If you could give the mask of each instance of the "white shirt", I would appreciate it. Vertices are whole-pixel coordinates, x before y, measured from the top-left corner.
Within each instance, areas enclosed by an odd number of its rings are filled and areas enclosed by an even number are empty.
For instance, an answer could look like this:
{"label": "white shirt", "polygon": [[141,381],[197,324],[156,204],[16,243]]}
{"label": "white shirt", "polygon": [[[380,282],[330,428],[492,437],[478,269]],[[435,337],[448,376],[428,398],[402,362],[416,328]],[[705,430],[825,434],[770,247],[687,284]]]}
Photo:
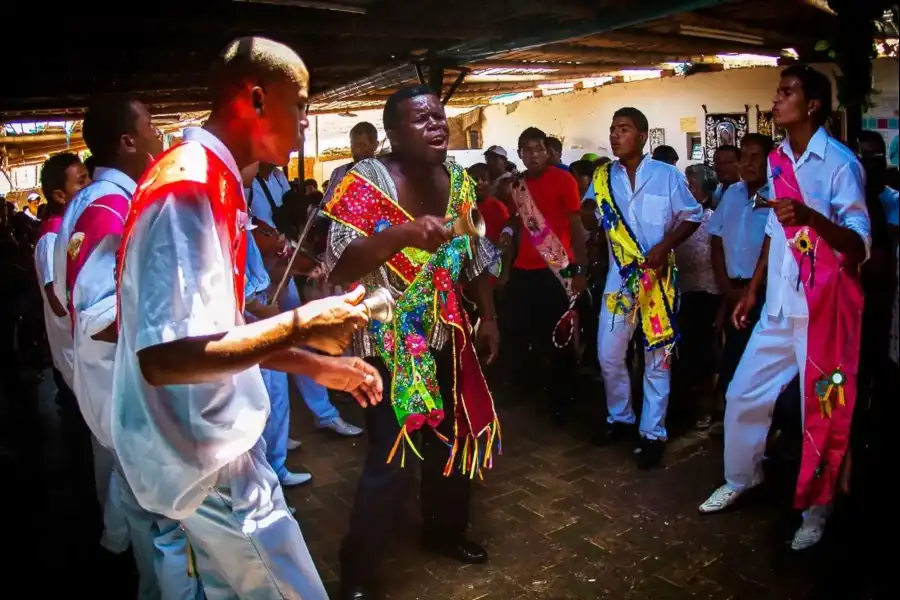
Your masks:
{"label": "white shirt", "polygon": [[[871,243],[871,226],[865,202],[865,178],[863,169],[853,152],[829,135],[824,128],[820,128],[810,140],[806,150],[799,159],[795,159],[787,138],[780,145],[792,162],[805,204],[834,222],[857,233],[863,239],[868,259]],[[797,286],[799,270],[795,257],[788,247],[784,228],[775,216],[774,211],[770,211],[765,232],[770,238],[766,303],[768,315],[774,316],[808,318],[808,309],[803,285]],[[771,171],[769,167],[769,189],[775,194]]]}
{"label": "white shirt", "polygon": [[73,389],[73,340],[71,330],[71,321],[68,315],[59,318],[53,311],[47,298],[45,286],[54,281],[54,245],[57,237],[56,233],[48,232],[39,239],[35,248],[35,267],[43,301],[44,321],[53,364],[60,373],[68,387]]}
{"label": "white shirt", "polygon": [[[771,209],[767,207],[755,208],[751,201],[746,183],[742,181],[730,186],[725,192],[708,225],[709,235],[721,238],[727,275],[733,279],[751,279],[757,264],[766,233],[766,226]],[[768,190],[760,190],[761,195],[768,198]]]}
{"label": "white shirt", "polygon": [[[247,494],[265,494],[279,485],[272,469],[256,463],[248,451],[259,443],[269,411],[269,398],[258,366],[203,384],[152,387],[143,377],[137,353],[146,348],[184,338],[225,333],[244,323],[235,303],[230,251],[221,247],[208,197],[180,197],[170,193],[149,206],[134,225],[127,250],[123,249],[125,261],[121,287],[120,326],[113,391],[114,396],[113,441],[123,470],[138,501],[145,509],[179,520],[195,512],[228,464],[251,465],[240,484],[231,479],[232,494],[236,499]],[[241,175],[230,152],[215,136],[200,128],[187,128],[184,133],[185,144],[201,144],[222,159],[239,182]]]}
{"label": "white shirt", "polygon": [[[682,221],[701,223],[703,216],[703,209],[690,192],[684,175],[675,167],[645,155],[635,174],[635,185],[633,189],[625,167],[617,160],[610,166],[610,188],[613,199],[641,247],[642,252],[647,253]],[[618,268],[610,245],[609,250],[609,272],[606,280],[605,293],[618,292],[622,283]],[[596,199],[593,186],[589,186],[585,199]]]}
{"label": "white shirt", "polygon": [[[275,228],[271,206],[258,179],[254,177],[252,185],[245,193],[250,203],[250,214]],[[290,185],[284,173],[279,168],[274,168],[265,181],[275,205],[281,208],[283,201],[283,197],[290,189]]]}
{"label": "white shirt", "polygon": [[117,313],[116,284],[116,256],[120,242],[120,235],[107,235],[94,249],[83,265],[71,290],[66,289],[68,245],[75,227],[86,208],[99,199],[109,195],[124,196],[130,200],[136,189],[136,183],[127,175],[116,169],[97,167],[93,182],[81,190],[67,206],[54,249],[54,287],[60,300],[68,307],[70,297],[73,314],[73,389],[83,416],[92,433],[104,447],[112,448],[110,425],[112,411],[112,383],[116,344],[93,339],[94,335],[101,332],[115,322]]}

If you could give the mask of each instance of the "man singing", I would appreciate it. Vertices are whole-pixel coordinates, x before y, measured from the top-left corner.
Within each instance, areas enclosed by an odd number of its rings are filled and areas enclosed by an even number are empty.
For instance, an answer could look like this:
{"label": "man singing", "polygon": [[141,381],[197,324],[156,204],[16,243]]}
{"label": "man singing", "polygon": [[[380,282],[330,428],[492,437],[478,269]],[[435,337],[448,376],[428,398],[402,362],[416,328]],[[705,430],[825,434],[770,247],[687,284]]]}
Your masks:
{"label": "man singing", "polygon": [[798,551],[812,546],[821,539],[847,446],[855,399],[863,300],[858,274],[860,264],[868,258],[871,238],[862,167],[851,151],[828,134],[823,126],[831,111],[832,89],[827,77],[803,64],[784,70],[774,99],[773,114],[776,124],[787,132],[787,139],[769,155],[769,188],[773,199],[761,253],[750,285],[731,316],[736,327],[745,326],[763,282],[768,279],[762,313],[727,391],[725,419],[725,483],[698,508],[703,513],[717,512],[733,504],[743,493],[762,482],[761,465],[774,404],[781,390],[799,373],[801,377],[803,432],[803,450],[794,501],[795,508],[805,509],[803,523],[794,536],[792,548]]}
{"label": "man singing", "polygon": [[[337,186],[324,212],[332,219],[325,264],[334,283],[362,282],[368,289],[386,287],[397,300],[392,322],[374,321],[354,338],[354,351],[377,367],[385,382],[385,401],[366,410],[369,449],[351,517],[350,531],[341,548],[342,599],[362,600],[373,597],[371,587],[377,565],[397,521],[404,513],[404,496],[411,470],[402,468],[407,458],[423,458],[421,499],[424,524],[423,541],[427,549],[473,565],[487,561],[485,549],[464,539],[468,524],[471,478],[490,465],[493,446],[499,443],[499,431],[491,397],[473,349],[470,326],[462,302],[460,284],[466,284],[468,297],[476,301],[479,319],[478,336],[488,347],[488,362],[493,361],[500,343],[487,268],[497,262],[491,246],[481,238],[453,233],[448,222],[467,215],[475,203],[474,183],[462,168],[447,159],[449,128],[444,108],[434,91],[419,86],[400,89],[386,102],[383,120],[393,153],[383,158],[360,161]],[[418,443],[411,434],[425,428]]]}

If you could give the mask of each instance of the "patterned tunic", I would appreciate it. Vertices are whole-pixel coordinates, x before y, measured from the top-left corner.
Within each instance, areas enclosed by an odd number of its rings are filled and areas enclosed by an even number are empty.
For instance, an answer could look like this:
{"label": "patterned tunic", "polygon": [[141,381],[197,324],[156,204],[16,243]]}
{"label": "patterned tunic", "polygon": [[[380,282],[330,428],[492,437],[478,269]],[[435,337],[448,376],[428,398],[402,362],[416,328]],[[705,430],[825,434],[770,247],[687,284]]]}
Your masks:
{"label": "patterned tunic", "polygon": [[[500,254],[486,238],[473,238],[473,250],[471,260],[467,261],[463,271],[467,280],[472,280],[486,269],[495,276],[499,275]],[[333,271],[346,248],[355,240],[365,236],[347,225],[332,221],[330,225],[325,260],[325,268],[328,274]],[[356,164],[348,173],[356,173],[373,183],[396,202],[398,198],[397,188],[383,163],[377,159],[367,159]],[[406,288],[406,284],[384,264],[373,272],[363,276],[360,281],[367,287],[383,287],[389,290],[396,300]],[[377,354],[368,329],[361,329],[354,334],[353,354],[362,357],[371,357]],[[428,341],[428,346],[435,350],[440,350],[449,339],[450,331],[446,325],[437,322]],[[457,167],[449,161],[444,165],[449,170]]]}

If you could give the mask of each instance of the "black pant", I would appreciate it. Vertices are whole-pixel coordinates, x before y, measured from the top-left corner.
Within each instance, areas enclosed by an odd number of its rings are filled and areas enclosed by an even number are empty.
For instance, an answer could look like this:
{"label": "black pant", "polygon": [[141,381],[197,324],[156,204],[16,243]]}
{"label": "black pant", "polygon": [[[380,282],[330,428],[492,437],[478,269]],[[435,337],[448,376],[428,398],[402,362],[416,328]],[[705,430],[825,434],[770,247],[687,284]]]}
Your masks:
{"label": "black pant", "polygon": [[[419,460],[407,449],[407,466],[401,469],[399,454],[391,464],[385,464],[400,430],[390,399],[391,377],[381,359],[368,359],[381,373],[384,383],[384,396],[379,404],[364,411],[369,442],[366,460],[359,482],[350,521],[350,531],[343,541],[340,554],[342,579],[352,584],[367,584],[373,579],[380,559],[399,521],[405,513],[405,498],[408,486],[415,471],[415,465],[409,463]],[[462,541],[469,522],[470,492],[471,479],[455,469],[450,477],[444,477],[443,472],[450,455],[449,449],[426,425],[416,444],[424,459],[421,465],[421,505],[424,538],[451,542]],[[442,434],[453,439],[453,357],[449,346],[434,354],[446,418],[438,428]]]}
{"label": "black pant", "polygon": [[725,338],[721,356],[718,385],[723,397],[732,379],[754,329],[761,316],[761,311],[765,301],[765,290],[763,289],[757,297],[757,301],[747,317],[747,325],[740,330],[733,327],[731,317],[732,307],[726,307],[725,322],[724,326]]}
{"label": "black pant", "polygon": [[[512,369],[509,375],[519,374],[517,381],[527,384],[520,376],[534,368],[543,376],[542,386],[550,390],[551,401],[558,407],[567,406],[574,394],[576,371],[574,342],[557,349],[553,343],[554,328],[569,306],[568,296],[559,281],[549,268],[535,270],[513,269],[504,291],[504,311],[500,316],[503,327],[505,354],[507,363]],[[523,360],[528,354],[530,347],[532,360]]]}

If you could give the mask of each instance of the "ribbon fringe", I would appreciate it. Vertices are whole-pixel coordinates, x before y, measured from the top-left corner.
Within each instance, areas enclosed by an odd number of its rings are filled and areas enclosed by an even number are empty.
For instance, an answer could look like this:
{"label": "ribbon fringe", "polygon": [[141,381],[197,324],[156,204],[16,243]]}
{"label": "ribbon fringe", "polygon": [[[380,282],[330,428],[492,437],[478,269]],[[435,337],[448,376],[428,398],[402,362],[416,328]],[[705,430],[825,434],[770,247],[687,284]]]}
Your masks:
{"label": "ribbon fringe", "polygon": [[[473,479],[477,476],[483,478],[482,470],[490,470],[493,466],[493,457],[495,450],[498,455],[502,455],[502,437],[499,419],[495,419],[492,425],[486,428],[481,437],[484,441],[480,442],[478,438],[471,433],[463,438],[456,438],[451,442],[446,436],[435,430],[434,434],[450,448],[450,455],[443,471],[445,477],[451,476],[455,466],[459,467],[461,473]],[[423,457],[416,447],[409,434],[408,428],[404,425],[401,429],[387,458],[386,464],[392,464],[399,451],[401,468],[405,468],[405,460],[407,446],[422,461]]]}

